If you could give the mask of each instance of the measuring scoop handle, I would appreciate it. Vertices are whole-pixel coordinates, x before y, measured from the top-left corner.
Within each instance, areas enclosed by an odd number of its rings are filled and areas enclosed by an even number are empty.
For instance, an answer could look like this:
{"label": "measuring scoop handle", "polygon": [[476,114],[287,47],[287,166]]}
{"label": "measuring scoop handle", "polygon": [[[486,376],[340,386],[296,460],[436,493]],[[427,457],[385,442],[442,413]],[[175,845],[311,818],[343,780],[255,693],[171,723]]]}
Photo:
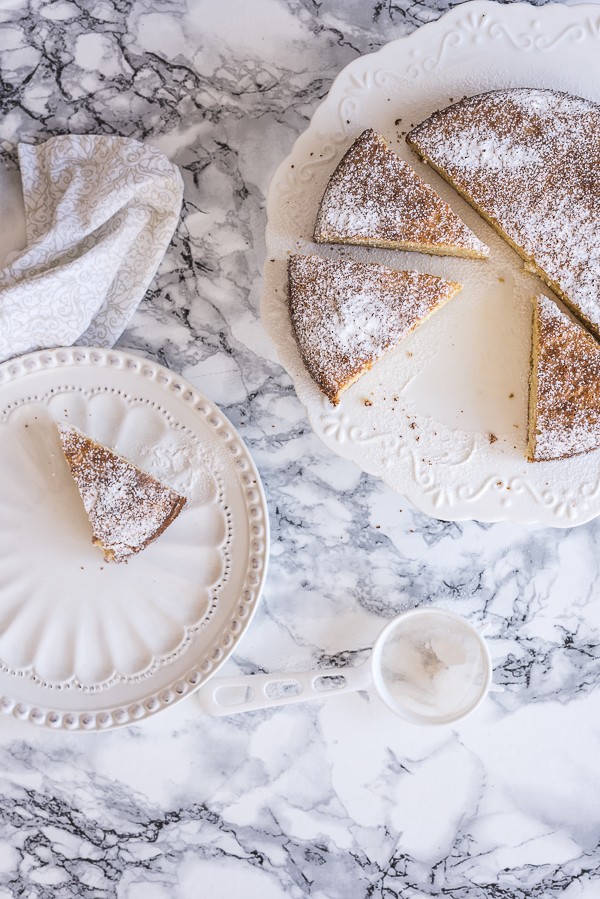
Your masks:
{"label": "measuring scoop handle", "polygon": [[232,715],[237,713],[280,706],[317,699],[323,699],[330,695],[346,693],[368,688],[371,680],[369,663],[353,668],[325,668],[306,671],[213,678],[198,690],[197,695],[202,709],[209,714],[216,716]]}

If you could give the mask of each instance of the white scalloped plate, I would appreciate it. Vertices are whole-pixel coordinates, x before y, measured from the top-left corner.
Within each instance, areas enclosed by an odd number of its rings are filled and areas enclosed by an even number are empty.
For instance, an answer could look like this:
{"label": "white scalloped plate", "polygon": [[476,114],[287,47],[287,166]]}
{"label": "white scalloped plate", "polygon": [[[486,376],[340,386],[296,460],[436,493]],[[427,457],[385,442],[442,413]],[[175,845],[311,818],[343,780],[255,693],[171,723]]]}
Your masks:
{"label": "white scalloped plate", "polygon": [[[182,379],[159,365],[121,352],[87,348],[67,348],[30,354],[0,365],[0,710],[54,728],[93,730],[121,726],[153,714],[190,693],[215,672],[235,648],[256,610],[267,568],[269,542],[267,509],[258,473],[240,437],[218,408]],[[58,420],[74,424],[181,492],[189,502],[160,538],[126,563],[109,565],[91,541],[91,528],[61,450],[54,422]]]}
{"label": "white scalloped plate", "polygon": [[[547,289],[533,276],[525,274],[520,259],[460,197],[406,147],[403,134],[434,111],[463,96],[509,86],[549,87],[600,100],[600,8],[592,5],[571,7],[473,2],[459,6],[439,20],[350,64],[338,77],[306,130],[275,174],[268,195],[267,257],[261,311],[263,323],[294,383],[315,432],[335,452],[382,479],[425,512],[442,519],[514,520],[565,527],[584,522],[600,514],[600,452],[562,462],[531,465],[525,462],[527,389],[530,344],[530,296]],[[461,295],[426,323],[347,391],[337,409],[330,405],[307,374],[292,336],[286,298],[286,261],[290,252],[313,252],[334,258],[341,255],[439,275],[464,284]],[[492,251],[488,262],[350,247],[314,245],[310,238],[323,188],[345,150],[365,127],[373,127],[433,185]]]}

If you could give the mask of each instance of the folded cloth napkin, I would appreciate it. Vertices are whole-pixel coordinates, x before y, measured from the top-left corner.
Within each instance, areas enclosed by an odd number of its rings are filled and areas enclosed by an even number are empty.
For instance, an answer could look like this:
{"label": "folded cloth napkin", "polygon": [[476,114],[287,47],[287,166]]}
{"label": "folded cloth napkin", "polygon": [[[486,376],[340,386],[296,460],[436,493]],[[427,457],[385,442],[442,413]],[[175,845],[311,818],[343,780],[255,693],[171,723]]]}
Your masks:
{"label": "folded cloth napkin", "polygon": [[124,137],[63,134],[36,146],[21,144],[18,149],[25,206],[27,248],[0,271],[0,361],[36,349],[76,343],[111,347],[121,334],[146,291],[164,255],[179,219],[184,184],[178,170],[159,150]]}

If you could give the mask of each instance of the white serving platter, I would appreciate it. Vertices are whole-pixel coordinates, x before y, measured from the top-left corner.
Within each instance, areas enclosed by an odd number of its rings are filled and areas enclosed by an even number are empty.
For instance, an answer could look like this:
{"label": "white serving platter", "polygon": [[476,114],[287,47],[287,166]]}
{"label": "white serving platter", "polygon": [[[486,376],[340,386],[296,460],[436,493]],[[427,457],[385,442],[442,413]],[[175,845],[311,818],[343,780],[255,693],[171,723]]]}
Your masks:
{"label": "white serving platter", "polygon": [[[440,177],[417,159],[404,142],[405,133],[436,110],[464,96],[510,86],[552,88],[600,101],[600,9],[595,5],[533,7],[527,4],[500,4],[476,1],[458,6],[440,20],[351,63],[340,74],[308,126],[274,176],[268,195],[267,253],[261,311],[262,320],[306,410],[313,429],[332,451],[355,462],[361,469],[376,476],[428,514],[445,519],[509,520],[566,527],[585,522],[600,514],[600,451],[559,462],[530,464],[525,461],[528,377],[532,296],[548,289],[523,269],[523,263],[510,248]],[[293,338],[287,305],[286,266],[290,253],[314,253],[333,258],[343,256],[436,274],[465,285],[461,294],[413,334],[347,391],[336,409],[322,395],[306,371]],[[389,251],[313,244],[311,237],[319,202],[330,175],[352,141],[367,127],[372,127],[437,190],[492,251],[488,262]]]}

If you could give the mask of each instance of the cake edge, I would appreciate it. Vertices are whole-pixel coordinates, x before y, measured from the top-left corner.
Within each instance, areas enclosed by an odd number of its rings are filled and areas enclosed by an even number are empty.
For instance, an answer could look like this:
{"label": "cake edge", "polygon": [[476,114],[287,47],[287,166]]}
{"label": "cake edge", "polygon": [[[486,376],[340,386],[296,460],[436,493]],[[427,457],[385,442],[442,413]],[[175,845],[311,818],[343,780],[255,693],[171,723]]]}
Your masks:
{"label": "cake edge", "polygon": [[316,243],[323,244],[335,244],[351,246],[362,246],[410,252],[417,252],[428,255],[485,260],[489,260],[489,248],[482,242],[482,246],[486,247],[487,253],[461,248],[448,244],[432,244],[409,242],[391,241],[362,238],[343,238],[333,235],[326,231],[322,230],[317,234],[316,229],[313,238]]}
{"label": "cake edge", "polygon": [[537,370],[539,354],[539,310],[538,299],[537,295],[530,298],[533,309],[531,335],[530,366],[528,396],[528,438],[526,452],[526,460],[531,463],[539,461],[535,456],[537,440],[537,413],[538,381]]}

